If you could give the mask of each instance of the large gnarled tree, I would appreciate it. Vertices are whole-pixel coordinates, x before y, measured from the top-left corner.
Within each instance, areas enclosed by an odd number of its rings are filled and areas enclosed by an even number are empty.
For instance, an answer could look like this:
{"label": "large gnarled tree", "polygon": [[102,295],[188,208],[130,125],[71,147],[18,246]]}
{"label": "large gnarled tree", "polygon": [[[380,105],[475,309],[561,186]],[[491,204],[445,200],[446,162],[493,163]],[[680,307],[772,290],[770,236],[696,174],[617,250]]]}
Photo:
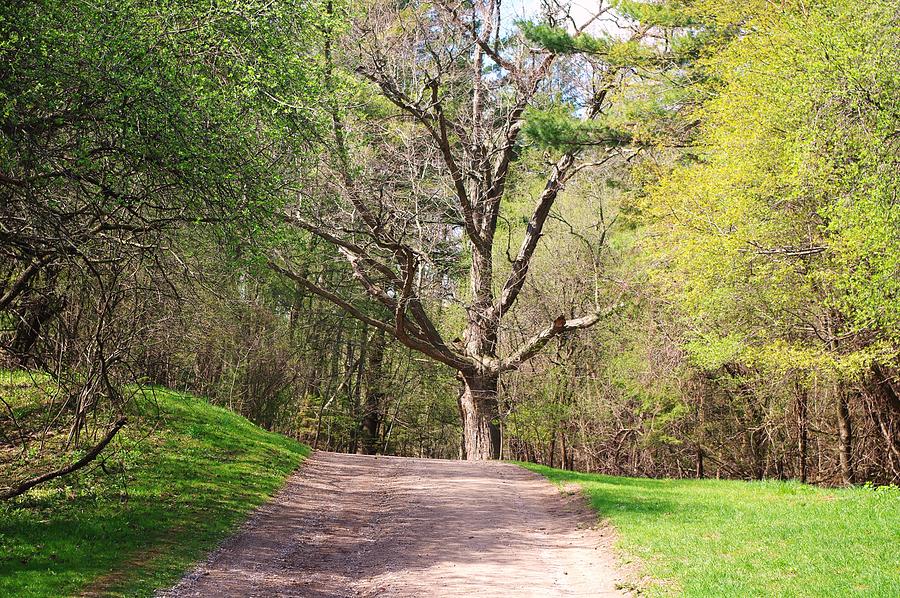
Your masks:
{"label": "large gnarled tree", "polygon": [[[604,2],[578,23],[566,9],[546,7],[540,23],[520,22],[513,26],[496,0],[440,1],[433,3],[374,2],[335,45],[332,69],[337,83],[340,73],[354,72],[363,80],[364,93],[357,95],[364,118],[332,106],[331,152],[321,161],[320,177],[304,186],[301,200],[288,212],[287,221],[334,247],[373,306],[360,301],[352,286],[328,287],[280,251],[270,264],[307,291],[336,303],[355,317],[458,372],[462,387],[459,400],[467,459],[490,459],[499,457],[498,385],[501,374],[519,368],[558,335],[595,324],[610,307],[600,306],[586,314],[533,325],[524,342],[501,351],[499,340],[503,319],[512,312],[527,281],[531,263],[558,195],[577,172],[622,154],[623,139],[602,124],[618,88],[635,76],[629,61],[655,52],[640,43],[650,30],[626,18],[609,35],[596,33],[617,14]],[[515,252],[507,250],[508,264],[495,264],[498,225],[510,178],[527,142],[544,141],[550,160],[542,172],[543,183]],[[465,310],[465,324],[457,339],[447,340],[430,312],[448,302],[458,302]]]}

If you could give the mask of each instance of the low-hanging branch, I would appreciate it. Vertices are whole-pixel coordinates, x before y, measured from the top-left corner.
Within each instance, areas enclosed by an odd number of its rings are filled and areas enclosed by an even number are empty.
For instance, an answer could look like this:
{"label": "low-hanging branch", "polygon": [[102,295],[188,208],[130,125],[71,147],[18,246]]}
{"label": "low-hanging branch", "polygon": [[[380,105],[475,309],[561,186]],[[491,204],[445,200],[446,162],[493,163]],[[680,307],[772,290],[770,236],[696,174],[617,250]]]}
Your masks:
{"label": "low-hanging branch", "polygon": [[[367,324],[385,331],[407,346],[423,353],[446,365],[456,369],[471,368],[473,364],[461,356],[451,351],[443,341],[433,342],[423,330],[405,318],[405,310],[395,310],[393,323],[388,323],[367,314],[342,297],[311,282],[301,275],[280,264],[275,259],[268,259],[269,268],[290,278],[306,290],[336,305],[355,318]],[[417,301],[410,297],[411,288],[407,285],[403,290],[404,294],[392,301],[394,305],[403,305],[408,308]],[[396,326],[399,318],[401,325]]]}
{"label": "low-hanging branch", "polygon": [[32,488],[40,484],[51,480],[74,472],[84,467],[97,458],[118,432],[127,422],[127,418],[121,417],[107,433],[101,441],[89,451],[79,460],[66,466],[30,479],[0,494],[0,500],[7,500],[23,494]]}

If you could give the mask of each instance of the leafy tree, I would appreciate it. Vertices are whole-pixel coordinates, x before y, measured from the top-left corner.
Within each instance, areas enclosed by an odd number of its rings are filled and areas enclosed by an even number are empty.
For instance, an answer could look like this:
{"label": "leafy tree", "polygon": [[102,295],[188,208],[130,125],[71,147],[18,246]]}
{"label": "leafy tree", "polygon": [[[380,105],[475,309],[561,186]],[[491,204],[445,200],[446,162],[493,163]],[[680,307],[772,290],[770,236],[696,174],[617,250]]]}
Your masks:
{"label": "leafy tree", "polygon": [[140,0],[58,1],[4,3],[0,10],[0,195],[0,347],[5,362],[48,370],[64,381],[62,413],[72,412],[71,444],[76,444],[89,415],[101,406],[122,408],[121,382],[134,380],[140,340],[156,322],[148,322],[154,295],[176,292],[185,254],[201,246],[196,239],[211,235],[231,241],[257,233],[285,200],[285,166],[293,171],[317,133],[314,107],[324,92],[316,59],[321,52],[319,23],[326,18],[318,5],[299,2],[147,2]]}
{"label": "leafy tree", "polygon": [[837,416],[843,479],[853,480],[850,400],[876,372],[883,372],[875,385],[888,400],[878,410],[887,417],[883,435],[890,452],[898,446],[896,422],[899,404],[887,371],[897,368],[897,295],[900,213],[897,208],[900,71],[896,6],[889,2],[860,4],[835,0],[810,6],[791,2],[779,8],[761,4],[700,7],[725,31],[740,31],[706,59],[705,91],[713,96],[696,115],[703,121],[695,153],[664,176],[648,196],[647,208],[659,236],[655,251],[667,258],[659,279],[685,316],[689,341],[686,346],[696,364],[710,372],[725,367],[736,382],[789,374],[804,388],[830,387]]}
{"label": "leafy tree", "polygon": [[[0,81],[0,211],[0,254],[3,264],[0,310],[11,311],[21,324],[8,350],[24,361],[43,321],[56,310],[34,296],[41,287],[52,287],[63,269],[84,268],[86,276],[99,275],[103,266],[140,254],[146,260],[157,254],[167,231],[203,222],[217,224],[221,231],[248,230],[284,196],[278,164],[297,159],[297,135],[314,135],[315,125],[308,109],[321,94],[314,62],[319,15],[315,5],[294,2],[170,3],[112,0],[97,2],[19,2],[5,4],[0,13],[0,55],[5,66]],[[275,100],[289,95],[290,106]],[[291,137],[286,135],[286,123],[291,122]]]}

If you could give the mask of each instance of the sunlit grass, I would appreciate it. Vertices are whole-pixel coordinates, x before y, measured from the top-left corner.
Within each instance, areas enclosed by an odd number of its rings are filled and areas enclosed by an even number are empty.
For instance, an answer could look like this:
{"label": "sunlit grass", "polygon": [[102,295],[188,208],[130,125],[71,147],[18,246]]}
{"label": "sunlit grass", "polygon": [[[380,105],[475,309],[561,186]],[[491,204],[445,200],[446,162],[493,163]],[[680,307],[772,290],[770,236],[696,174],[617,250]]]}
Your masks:
{"label": "sunlit grass", "polygon": [[98,466],[37,488],[22,497],[0,505],[0,596],[37,597],[74,595],[85,591],[114,596],[150,595],[154,589],[175,581],[192,562],[223,539],[252,509],[274,493],[308,453],[308,448],[287,438],[264,431],[240,416],[195,397],[157,389],[137,399],[134,419],[107,449],[115,455],[102,468]]}
{"label": "sunlit grass", "polygon": [[672,595],[706,597],[778,596],[783,597],[900,596],[900,491],[896,488],[824,489],[792,482],[752,482],[705,480],[650,480],[568,472],[531,464],[521,464],[559,484],[578,483],[601,517],[609,520],[618,531],[618,545],[625,560],[636,557],[643,573],[658,581],[645,589],[650,596]]}

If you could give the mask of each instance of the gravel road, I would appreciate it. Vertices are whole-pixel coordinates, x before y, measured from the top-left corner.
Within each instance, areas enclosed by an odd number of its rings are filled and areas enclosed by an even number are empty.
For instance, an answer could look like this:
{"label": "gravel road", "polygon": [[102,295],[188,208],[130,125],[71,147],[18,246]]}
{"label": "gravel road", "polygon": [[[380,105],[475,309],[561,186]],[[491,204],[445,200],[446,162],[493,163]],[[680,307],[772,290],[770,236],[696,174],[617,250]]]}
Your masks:
{"label": "gravel road", "polygon": [[578,496],[563,494],[540,476],[511,464],[364,456],[316,452],[269,503],[260,508],[241,529],[175,587],[158,595],[165,598],[198,597],[442,597],[453,598],[586,596],[607,597],[626,595],[616,589],[617,574],[606,531],[594,528],[595,517]]}

